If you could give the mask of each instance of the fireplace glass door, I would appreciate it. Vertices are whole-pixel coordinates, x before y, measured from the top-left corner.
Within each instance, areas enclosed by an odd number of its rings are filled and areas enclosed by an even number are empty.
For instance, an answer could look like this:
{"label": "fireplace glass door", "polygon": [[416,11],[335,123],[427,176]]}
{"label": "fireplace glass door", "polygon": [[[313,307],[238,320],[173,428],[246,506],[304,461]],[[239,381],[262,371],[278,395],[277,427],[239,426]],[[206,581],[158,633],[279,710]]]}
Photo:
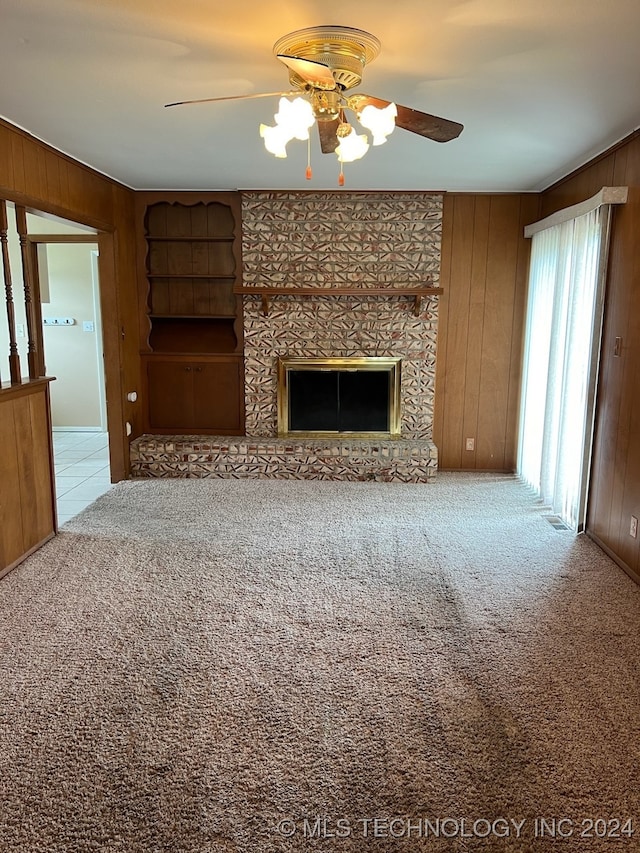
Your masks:
{"label": "fireplace glass door", "polygon": [[279,370],[279,434],[339,434],[390,436],[399,434],[399,398],[400,360],[384,358],[347,358],[343,359],[281,359]]}

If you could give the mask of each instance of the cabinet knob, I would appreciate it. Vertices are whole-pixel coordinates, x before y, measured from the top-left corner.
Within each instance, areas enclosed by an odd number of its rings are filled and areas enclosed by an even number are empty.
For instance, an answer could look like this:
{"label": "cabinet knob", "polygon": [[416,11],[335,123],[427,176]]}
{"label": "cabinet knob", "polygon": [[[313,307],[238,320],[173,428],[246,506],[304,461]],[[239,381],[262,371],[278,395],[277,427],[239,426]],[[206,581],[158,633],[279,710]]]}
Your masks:
{"label": "cabinet knob", "polygon": [[191,367],[188,366],[183,369],[187,372],[190,372],[191,371]]}
{"label": "cabinet knob", "polygon": [[202,367],[196,367],[195,370],[197,372],[202,372]]}

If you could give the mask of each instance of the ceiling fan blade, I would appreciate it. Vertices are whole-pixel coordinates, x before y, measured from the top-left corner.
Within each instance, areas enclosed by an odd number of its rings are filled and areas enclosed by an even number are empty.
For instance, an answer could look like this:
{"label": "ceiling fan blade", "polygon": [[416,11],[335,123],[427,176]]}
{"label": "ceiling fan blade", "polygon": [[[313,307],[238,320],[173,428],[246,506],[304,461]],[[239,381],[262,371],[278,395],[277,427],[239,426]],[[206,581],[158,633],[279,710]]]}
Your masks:
{"label": "ceiling fan blade", "polygon": [[254,99],[267,97],[300,95],[298,91],[288,91],[286,92],[279,92],[263,93],[244,95],[200,99],[170,103],[163,106],[170,107],[184,105],[206,103],[245,99]]}
{"label": "ceiling fan blade", "polygon": [[322,153],[334,153],[339,143],[337,135],[337,129],[340,123],[339,117],[333,120],[318,120],[317,123],[320,140],[321,149]]}
{"label": "ceiling fan blade", "polygon": [[335,80],[329,67],[323,63],[278,53],[277,58],[287,66],[292,71],[309,84],[316,88],[327,90],[332,90],[336,88]]}
{"label": "ceiling fan blade", "polygon": [[[462,131],[464,126],[457,122],[429,114],[397,104],[396,126],[397,126],[437,142],[448,142],[458,137]],[[350,108],[360,111],[364,106],[369,105],[379,108],[384,108],[391,102],[386,100],[367,95],[357,94],[348,99],[348,103],[353,102],[354,106]]]}
{"label": "ceiling fan blade", "polygon": [[448,142],[458,137],[464,128],[463,124],[444,118],[421,112],[405,106],[397,105],[398,113],[396,119],[397,126],[439,142]]}

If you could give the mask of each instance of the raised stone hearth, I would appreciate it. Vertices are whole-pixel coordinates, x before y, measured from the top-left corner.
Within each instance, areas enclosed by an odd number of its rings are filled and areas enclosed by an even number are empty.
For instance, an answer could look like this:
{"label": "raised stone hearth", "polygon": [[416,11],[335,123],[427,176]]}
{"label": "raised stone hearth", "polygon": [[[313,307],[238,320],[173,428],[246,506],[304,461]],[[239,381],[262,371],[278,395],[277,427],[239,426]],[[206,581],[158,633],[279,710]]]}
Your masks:
{"label": "raised stone hearth", "polygon": [[260,478],[412,482],[429,482],[435,477],[437,466],[437,452],[433,443],[422,440],[342,440],[338,438],[329,440],[297,440],[273,438],[235,438],[228,436],[142,436],[131,443],[131,473],[133,477],[179,478]]}

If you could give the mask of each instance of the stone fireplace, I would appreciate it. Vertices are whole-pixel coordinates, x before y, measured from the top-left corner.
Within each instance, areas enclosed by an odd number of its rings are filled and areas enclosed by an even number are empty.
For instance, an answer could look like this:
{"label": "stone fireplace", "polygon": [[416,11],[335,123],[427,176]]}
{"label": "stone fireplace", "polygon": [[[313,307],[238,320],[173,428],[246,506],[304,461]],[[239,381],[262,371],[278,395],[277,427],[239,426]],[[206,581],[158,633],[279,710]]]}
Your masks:
{"label": "stone fireplace", "polygon": [[[442,214],[442,195],[430,193],[316,192],[244,192],[243,197],[243,281],[245,286],[280,286],[292,295],[274,296],[265,317],[258,296],[244,296],[246,433],[251,436],[277,436],[277,358],[396,357],[402,359],[402,434],[403,438],[431,439],[433,420],[438,297],[424,298],[419,316],[413,315],[411,301],[393,291],[411,284],[439,284]],[[358,289],[357,295],[331,296],[331,289],[347,285]],[[369,289],[388,289],[388,295],[369,296]],[[297,296],[297,292],[312,290],[314,295]]]}
{"label": "stone fireplace", "polygon": [[[442,194],[418,192],[286,192],[246,191],[242,193],[243,291],[246,435],[242,437],[194,437],[180,442],[185,468],[178,476],[251,476],[328,479],[376,479],[426,483],[437,471],[437,450],[432,441],[434,402],[438,296],[419,293],[423,288],[439,286],[442,219]],[[278,396],[279,365],[302,360],[313,361],[379,359],[397,363],[395,428],[386,430],[302,429],[282,430],[282,403]],[[176,449],[172,443],[163,449],[169,454]]]}
{"label": "stone fireplace", "polygon": [[[431,479],[437,466],[437,449],[432,445],[438,296],[423,297],[416,315],[412,301],[398,291],[409,286],[439,285],[442,215],[442,194],[430,193],[334,192],[243,192],[243,284],[257,292],[244,296],[246,434],[263,439],[278,437],[278,363],[288,359],[332,360],[337,359],[380,358],[397,360],[401,371],[399,441],[383,449],[393,455],[402,451],[419,464],[411,466],[417,478]],[[278,288],[266,307],[258,289],[263,287]],[[351,452],[341,440],[341,459]],[[355,292],[344,295],[335,293],[348,288]],[[363,449],[354,445],[355,455]]]}

